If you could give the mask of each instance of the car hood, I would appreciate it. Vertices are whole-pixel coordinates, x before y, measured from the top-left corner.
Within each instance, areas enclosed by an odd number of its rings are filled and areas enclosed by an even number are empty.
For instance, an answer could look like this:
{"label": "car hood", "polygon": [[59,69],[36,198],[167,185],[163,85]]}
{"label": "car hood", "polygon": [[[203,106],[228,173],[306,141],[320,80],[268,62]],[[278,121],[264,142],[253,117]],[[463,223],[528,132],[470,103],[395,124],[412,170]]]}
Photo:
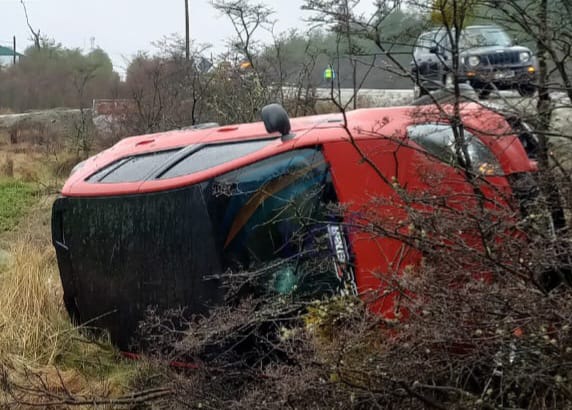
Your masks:
{"label": "car hood", "polygon": [[476,47],[461,51],[461,55],[484,55],[496,53],[513,52],[520,52],[524,51],[531,52],[528,48],[521,46],[502,47],[498,46],[489,46],[485,47]]}

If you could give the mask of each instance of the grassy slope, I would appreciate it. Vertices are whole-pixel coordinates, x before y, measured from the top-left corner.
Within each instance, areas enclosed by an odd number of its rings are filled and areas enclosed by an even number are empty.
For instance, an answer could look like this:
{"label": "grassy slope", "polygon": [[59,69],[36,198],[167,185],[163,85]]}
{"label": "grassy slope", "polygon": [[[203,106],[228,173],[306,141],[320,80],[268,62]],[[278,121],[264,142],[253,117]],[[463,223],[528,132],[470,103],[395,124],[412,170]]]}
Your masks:
{"label": "grassy slope", "polygon": [[35,201],[37,191],[34,184],[22,182],[11,179],[0,180],[0,232],[12,229],[16,226],[20,218],[26,213],[29,208]]}

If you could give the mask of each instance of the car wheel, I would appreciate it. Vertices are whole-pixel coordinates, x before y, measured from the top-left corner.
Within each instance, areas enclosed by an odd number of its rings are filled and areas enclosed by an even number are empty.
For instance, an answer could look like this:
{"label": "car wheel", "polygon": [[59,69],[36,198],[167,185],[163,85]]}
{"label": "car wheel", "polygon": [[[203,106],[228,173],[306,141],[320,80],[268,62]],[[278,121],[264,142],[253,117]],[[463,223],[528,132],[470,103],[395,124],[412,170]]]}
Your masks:
{"label": "car wheel", "polygon": [[524,85],[520,85],[517,89],[521,97],[531,97],[535,94],[536,90],[535,86],[531,84],[522,84]]}

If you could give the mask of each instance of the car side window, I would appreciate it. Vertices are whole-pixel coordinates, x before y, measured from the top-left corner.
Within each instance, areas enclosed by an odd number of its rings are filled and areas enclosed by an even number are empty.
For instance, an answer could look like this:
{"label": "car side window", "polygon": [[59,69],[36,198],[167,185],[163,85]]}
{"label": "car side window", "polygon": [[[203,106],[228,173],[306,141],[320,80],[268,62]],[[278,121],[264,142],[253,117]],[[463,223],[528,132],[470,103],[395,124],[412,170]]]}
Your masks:
{"label": "car side window", "polygon": [[159,179],[165,179],[188,175],[208,169],[242,157],[246,156],[263,148],[274,142],[274,139],[257,139],[259,140],[243,141],[230,143],[214,144],[207,145],[182,159],[160,175]]}
{"label": "car side window", "polygon": [[121,159],[103,168],[90,176],[87,181],[93,183],[126,183],[142,181],[146,179],[150,174],[178,152],[178,150],[172,150],[160,151],[147,154],[137,155]]}
{"label": "car side window", "polygon": [[414,52],[417,56],[429,54],[431,50],[436,48],[440,54],[443,54],[450,50],[449,43],[447,33],[440,31],[438,32],[431,32],[423,34],[420,36],[416,44],[416,47]]}
{"label": "car side window", "polygon": [[451,51],[451,47],[449,39],[449,35],[445,32],[440,32],[438,35],[438,44],[439,50],[441,54],[444,54]]}

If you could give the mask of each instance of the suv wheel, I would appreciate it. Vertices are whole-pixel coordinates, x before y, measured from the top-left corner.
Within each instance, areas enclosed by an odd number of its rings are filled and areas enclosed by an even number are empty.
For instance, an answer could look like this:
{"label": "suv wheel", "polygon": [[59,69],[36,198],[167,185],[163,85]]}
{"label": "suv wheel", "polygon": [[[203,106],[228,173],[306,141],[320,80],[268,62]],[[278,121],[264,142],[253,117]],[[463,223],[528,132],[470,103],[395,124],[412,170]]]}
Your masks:
{"label": "suv wheel", "polygon": [[480,99],[487,99],[490,95],[493,90],[493,86],[489,84],[483,84],[479,86],[481,87],[475,88],[475,91],[477,91],[479,100]]}
{"label": "suv wheel", "polygon": [[518,86],[517,90],[522,97],[531,97],[535,94],[536,90],[536,86],[535,86],[531,84],[523,84],[519,86]]}
{"label": "suv wheel", "polygon": [[481,99],[486,99],[490,96],[491,90],[486,88],[479,90],[478,94],[478,98]]}

